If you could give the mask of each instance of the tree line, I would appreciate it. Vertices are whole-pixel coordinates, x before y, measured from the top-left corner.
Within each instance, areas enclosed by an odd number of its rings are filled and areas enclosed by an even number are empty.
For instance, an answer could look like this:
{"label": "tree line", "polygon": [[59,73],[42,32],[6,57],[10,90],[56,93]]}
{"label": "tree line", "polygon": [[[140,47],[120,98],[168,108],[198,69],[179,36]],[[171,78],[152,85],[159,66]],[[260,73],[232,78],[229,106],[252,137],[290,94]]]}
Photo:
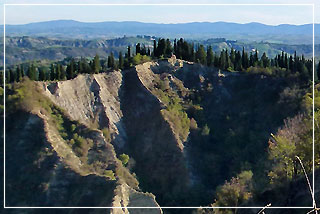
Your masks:
{"label": "tree line", "polygon": [[[270,59],[264,51],[260,57],[257,49],[250,52],[246,52],[243,46],[242,51],[232,49],[224,49],[219,52],[214,52],[212,46],[205,46],[201,44],[195,44],[187,41],[182,38],[171,41],[168,39],[161,38],[153,41],[153,46],[139,43],[135,45],[135,53],[129,45],[125,54],[120,51],[118,54],[118,59],[115,59],[114,54],[111,52],[107,59],[100,59],[98,54],[91,60],[83,58],[77,60],[73,58],[68,58],[67,63],[59,62],[53,63],[48,67],[36,66],[33,62],[26,66],[19,65],[11,68],[6,72],[6,76],[7,82],[11,82],[20,81],[24,76],[28,76],[32,80],[37,80],[41,81],[50,80],[66,80],[74,78],[79,74],[87,73],[91,74],[105,72],[112,70],[125,69],[141,63],[155,59],[169,58],[174,54],[179,59],[202,64],[209,67],[213,66],[223,70],[236,71],[250,71],[250,68],[261,68],[276,69],[282,71],[288,71],[293,74],[299,73],[303,79],[307,80],[312,79],[312,59],[306,59],[303,55],[297,56],[296,51],[293,56],[283,52]],[[320,77],[320,69],[318,65],[317,73]]]}

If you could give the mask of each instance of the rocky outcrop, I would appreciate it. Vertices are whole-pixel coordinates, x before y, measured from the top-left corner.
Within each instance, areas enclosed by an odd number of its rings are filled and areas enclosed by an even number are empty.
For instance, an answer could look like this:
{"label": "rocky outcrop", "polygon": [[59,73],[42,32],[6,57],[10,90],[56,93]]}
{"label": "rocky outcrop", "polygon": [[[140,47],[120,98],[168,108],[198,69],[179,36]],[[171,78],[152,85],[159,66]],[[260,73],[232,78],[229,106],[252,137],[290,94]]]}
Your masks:
{"label": "rocky outcrop", "polygon": [[[162,213],[154,195],[147,193],[142,193],[139,189],[137,181],[118,159],[113,145],[105,139],[101,131],[92,129],[80,124],[76,127],[77,131],[70,131],[70,124],[76,124],[68,114],[37,94],[37,98],[41,99],[40,103],[46,101],[46,108],[38,106],[29,112],[21,110],[9,115],[7,120],[6,154],[10,155],[7,159],[6,206],[62,206],[111,207],[116,206],[111,210],[106,210],[102,213],[122,213],[121,208],[117,208],[117,201],[121,202],[120,206],[124,206],[123,210],[129,210],[125,207],[142,207],[146,206],[155,207],[154,213]],[[75,150],[66,134],[62,134],[68,130],[77,138],[82,137],[83,144],[89,141],[88,147],[80,147],[81,151]],[[91,213],[101,213],[100,209]],[[150,213],[142,209],[140,213]],[[64,213],[73,213],[72,209]],[[100,89],[95,85],[95,90]],[[91,86],[95,84],[93,80]],[[54,93],[59,93],[59,89]]]}
{"label": "rocky outcrop", "polygon": [[176,69],[180,69],[183,65],[183,61],[172,59],[171,61],[149,62],[139,65],[132,69],[121,72],[117,71],[102,74],[84,75],[79,75],[75,79],[57,82],[45,82],[39,83],[45,95],[57,105],[68,113],[72,119],[81,122],[87,126],[102,129],[106,127],[110,130],[112,138],[112,143],[119,151],[127,153],[136,162],[134,171],[140,179],[142,189],[155,194],[162,204],[169,205],[174,197],[182,192],[186,191],[189,184],[189,180],[183,148],[187,136],[181,137],[173,124],[176,122],[169,119],[163,111],[167,104],[162,100],[163,98],[157,92],[157,86],[161,78],[169,79],[169,87],[172,92],[180,96],[184,96],[188,93],[188,89],[184,87],[182,82],[173,75],[168,74]]}
{"label": "rocky outcrop", "polygon": [[77,120],[88,126],[102,129],[105,127],[109,128],[115,145],[121,147],[124,145],[126,137],[126,133],[123,127],[123,122],[121,121],[122,113],[120,109],[119,90],[122,83],[122,74],[116,71],[106,74],[84,75],[80,75],[74,79],[66,81],[54,82],[46,82],[40,83],[44,91],[44,94],[50,98],[54,103],[63,109],[66,110],[73,120]]}
{"label": "rocky outcrop", "polygon": [[135,170],[139,178],[141,178],[141,184],[143,188],[157,195],[157,201],[166,205],[170,204],[172,199],[171,197],[176,194],[181,194],[186,188],[188,184],[188,178],[183,153],[175,136],[170,126],[161,113],[162,106],[161,102],[151,91],[149,87],[152,81],[152,74],[144,76],[143,81],[139,75],[140,69],[138,66],[135,68],[124,72],[123,91],[121,98],[121,108],[123,112],[128,138],[127,151],[136,161],[136,165]]}

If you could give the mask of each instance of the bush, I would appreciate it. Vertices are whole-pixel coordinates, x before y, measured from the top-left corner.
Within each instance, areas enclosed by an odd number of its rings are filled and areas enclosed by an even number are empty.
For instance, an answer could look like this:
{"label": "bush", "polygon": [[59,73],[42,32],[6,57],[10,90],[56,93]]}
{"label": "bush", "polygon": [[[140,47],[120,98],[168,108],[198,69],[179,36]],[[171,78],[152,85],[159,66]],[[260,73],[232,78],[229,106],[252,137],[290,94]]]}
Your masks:
{"label": "bush", "polygon": [[119,157],[119,161],[120,159],[124,167],[125,166],[128,164],[129,160],[129,156],[125,154],[121,154]]}
{"label": "bush", "polygon": [[[249,200],[252,196],[251,192],[252,188],[252,179],[253,173],[250,171],[244,171],[237,176],[238,177],[233,177],[229,182],[225,182],[225,184],[217,188],[216,196],[216,200],[214,204],[211,206],[216,207],[235,207],[240,206]],[[234,212],[231,210],[221,209],[217,209],[215,213],[223,214],[236,213],[236,209]]]}
{"label": "bush", "polygon": [[140,53],[139,53],[132,58],[132,62],[135,66],[136,65],[149,61],[151,61],[151,58],[148,56],[144,55],[140,55]]}
{"label": "bush", "polygon": [[210,129],[206,123],[205,125],[202,129],[201,135],[204,136],[208,136],[210,133]]}

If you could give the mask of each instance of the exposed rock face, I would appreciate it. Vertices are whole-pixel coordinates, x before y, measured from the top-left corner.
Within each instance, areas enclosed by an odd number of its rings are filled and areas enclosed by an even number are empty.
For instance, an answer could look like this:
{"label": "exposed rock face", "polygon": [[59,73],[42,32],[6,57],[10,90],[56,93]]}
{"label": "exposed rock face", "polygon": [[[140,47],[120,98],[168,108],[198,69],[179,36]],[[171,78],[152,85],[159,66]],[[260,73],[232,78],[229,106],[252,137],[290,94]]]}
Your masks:
{"label": "exposed rock face", "polygon": [[[9,115],[7,121],[6,155],[8,153],[7,163],[6,206],[62,206],[111,207],[116,206],[111,210],[95,210],[91,213],[123,213],[121,208],[116,208],[117,203],[121,202],[120,206],[145,207],[155,207],[154,213],[162,213],[154,195],[140,192],[137,181],[118,159],[114,147],[105,138],[100,130],[93,130],[84,125],[78,124],[71,133],[74,139],[82,139],[79,146],[74,147],[65,132],[71,128],[71,124],[76,124],[68,114],[54,105],[49,103],[43,97],[41,102],[46,102],[46,107],[39,106],[28,112],[21,110]],[[92,83],[88,84],[93,92],[99,98],[100,86],[94,78]],[[61,89],[56,86],[54,94],[61,93]],[[150,213],[142,209],[140,213]],[[69,210],[64,213],[73,213],[73,210]],[[35,95],[39,98],[39,94]]]}
{"label": "exposed rock face", "polygon": [[43,87],[45,95],[49,97],[53,102],[68,112],[72,119],[77,120],[91,127],[102,128],[107,127],[109,128],[114,139],[116,146],[122,147],[125,141],[126,136],[121,119],[122,117],[122,113],[120,109],[119,91],[122,81],[122,74],[119,72],[112,72],[107,74],[81,75],[72,80],[56,82],[57,83],[41,83]]}
{"label": "exposed rock face", "polygon": [[[118,185],[115,191],[116,195],[112,204],[112,207],[115,207],[111,210],[111,214],[124,214],[122,213],[129,214],[127,213],[136,214],[148,213],[153,214],[162,214],[162,211],[157,203],[156,203],[154,195],[147,193],[142,193],[135,190],[131,188],[127,185],[125,184],[121,184],[123,185]],[[124,208],[120,209],[116,207],[151,207],[159,208],[160,209],[149,208],[151,209],[128,208]]]}
{"label": "exposed rock face", "polygon": [[142,186],[157,195],[157,200],[165,204],[170,204],[170,194],[180,194],[185,189],[188,184],[188,178],[182,150],[170,126],[161,113],[161,101],[154,95],[153,95],[148,87],[152,81],[152,74],[140,76],[139,72],[143,72],[142,68],[138,66],[131,70],[127,71],[124,75],[123,94],[121,103],[127,132],[129,138],[128,149],[129,154],[135,158],[136,162],[136,172],[139,177],[144,178],[141,182]]}
{"label": "exposed rock face", "polygon": [[[133,69],[121,73],[116,71],[105,74],[81,75],[72,80],[49,83],[47,82],[39,83],[43,89],[43,93],[48,97],[57,105],[66,111],[73,120],[77,120],[88,126],[95,127],[101,129],[105,127],[109,127],[112,137],[112,142],[120,151],[124,151],[136,161],[135,170],[139,178],[143,177],[141,184],[144,190],[149,191],[157,195],[157,199],[170,205],[171,198],[168,195],[180,194],[189,185],[187,168],[183,152],[183,141],[187,139],[180,139],[172,125],[172,121],[168,120],[161,111],[165,107],[161,99],[154,91],[156,80],[160,78],[161,73],[172,70],[176,66],[181,66],[183,63],[174,59],[172,62],[162,62],[160,68],[158,63],[152,62],[142,64],[137,66]],[[171,76],[170,79],[174,86],[179,80]],[[147,172],[147,176],[143,175]]]}

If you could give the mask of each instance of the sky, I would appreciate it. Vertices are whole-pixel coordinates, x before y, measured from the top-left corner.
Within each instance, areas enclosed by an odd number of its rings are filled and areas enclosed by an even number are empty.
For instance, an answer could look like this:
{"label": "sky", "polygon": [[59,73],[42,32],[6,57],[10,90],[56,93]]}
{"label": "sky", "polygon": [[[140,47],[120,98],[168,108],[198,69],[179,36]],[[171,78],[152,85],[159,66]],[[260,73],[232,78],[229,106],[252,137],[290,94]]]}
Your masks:
{"label": "sky", "polygon": [[[75,20],[85,22],[120,21],[135,21],[155,23],[175,23],[198,22],[214,22],[221,21],[241,23],[258,22],[271,25],[286,24],[294,24],[299,25],[313,22],[313,10],[312,5],[278,5],[281,4],[315,4],[315,22],[320,23],[320,0],[256,0],[204,0],[165,0],[160,2],[162,4],[255,4],[278,4],[273,6],[259,5],[194,5],[190,6],[174,5],[147,5],[97,6],[35,6],[29,6],[6,5],[5,12],[5,16],[6,24],[22,24],[45,21],[56,20]],[[159,1],[149,0],[126,0],[122,1],[118,0],[39,0],[0,0],[0,23],[2,24],[4,19],[3,10],[4,4],[28,4],[32,3],[51,4],[73,4],[77,3],[86,4],[150,4],[159,3]]]}

